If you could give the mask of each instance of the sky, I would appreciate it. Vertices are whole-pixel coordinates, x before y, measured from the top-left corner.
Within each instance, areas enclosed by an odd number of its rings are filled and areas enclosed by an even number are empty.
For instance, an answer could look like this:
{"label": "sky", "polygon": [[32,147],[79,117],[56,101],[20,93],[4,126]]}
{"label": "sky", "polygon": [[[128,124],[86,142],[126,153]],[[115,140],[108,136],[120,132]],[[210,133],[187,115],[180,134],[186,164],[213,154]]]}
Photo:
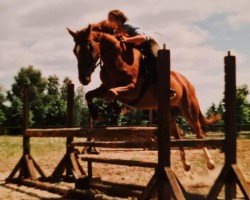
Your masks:
{"label": "sky", "polygon": [[[76,86],[80,85],[78,78],[77,65],[76,59],[72,51],[74,44],[71,36],[66,32],[66,27],[76,30],[86,27],[90,23],[95,23],[107,18],[107,13],[113,9],[120,9],[128,16],[129,22],[140,27],[145,34],[155,38],[161,47],[164,43],[171,52],[171,69],[180,73],[187,77],[195,88],[202,112],[205,112],[212,103],[218,104],[223,97],[224,85],[224,58],[229,50],[237,58],[237,85],[247,84],[249,89],[250,83],[250,44],[249,40],[250,32],[250,0],[175,0],[137,0],[73,0],[69,1],[63,0],[0,0],[0,84],[6,92],[14,82],[14,77],[21,67],[32,65],[41,70],[44,76],[57,75],[61,81],[67,76],[72,79]],[[100,86],[99,70],[96,70],[92,77],[92,83],[85,87],[85,92]]]}

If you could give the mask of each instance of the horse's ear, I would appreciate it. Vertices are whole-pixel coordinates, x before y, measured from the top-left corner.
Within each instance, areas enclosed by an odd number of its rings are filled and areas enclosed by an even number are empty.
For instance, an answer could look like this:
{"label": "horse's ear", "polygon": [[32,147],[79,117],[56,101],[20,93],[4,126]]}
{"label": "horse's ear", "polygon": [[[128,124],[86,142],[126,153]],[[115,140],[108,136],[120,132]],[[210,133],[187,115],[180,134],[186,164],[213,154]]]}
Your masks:
{"label": "horse's ear", "polygon": [[92,30],[92,25],[90,23],[86,31],[87,35],[91,35],[90,34]]}
{"label": "horse's ear", "polygon": [[68,31],[73,38],[77,37],[76,36],[76,33],[68,28],[67,29]]}

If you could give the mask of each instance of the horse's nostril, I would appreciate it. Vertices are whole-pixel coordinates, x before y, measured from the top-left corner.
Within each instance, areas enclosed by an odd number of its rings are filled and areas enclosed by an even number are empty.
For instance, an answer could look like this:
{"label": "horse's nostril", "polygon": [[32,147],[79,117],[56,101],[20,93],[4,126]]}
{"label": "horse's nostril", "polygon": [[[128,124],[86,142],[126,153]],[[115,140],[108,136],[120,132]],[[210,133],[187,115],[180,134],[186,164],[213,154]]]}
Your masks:
{"label": "horse's nostril", "polygon": [[90,77],[82,77],[84,78],[79,78],[81,84],[84,85],[88,85],[89,84],[91,80]]}
{"label": "horse's nostril", "polygon": [[86,77],[86,82],[89,83],[91,79],[89,78],[91,77]]}

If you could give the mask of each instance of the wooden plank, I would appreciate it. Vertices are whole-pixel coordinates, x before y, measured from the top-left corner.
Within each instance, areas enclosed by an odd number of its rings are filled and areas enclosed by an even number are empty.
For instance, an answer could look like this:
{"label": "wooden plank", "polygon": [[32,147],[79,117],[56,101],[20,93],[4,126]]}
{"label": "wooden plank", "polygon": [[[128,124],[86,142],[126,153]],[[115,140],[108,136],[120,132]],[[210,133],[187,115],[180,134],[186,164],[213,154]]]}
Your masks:
{"label": "wooden plank", "polygon": [[153,190],[157,188],[157,181],[156,174],[154,174],[148,183],[146,187],[139,198],[139,200],[146,200],[151,198],[152,196]]}
{"label": "wooden plank", "polygon": [[147,148],[156,147],[156,142],[152,141],[117,141],[112,141],[108,142],[102,141],[98,142],[94,141],[87,141],[83,142],[72,142],[71,146],[85,146],[98,147],[115,148]]}
{"label": "wooden plank", "polygon": [[107,181],[103,181],[102,179],[102,183],[105,185],[109,185],[116,186],[128,189],[130,190],[134,190],[143,191],[146,187],[141,185],[131,184],[118,183]]}
{"label": "wooden plank", "polygon": [[64,172],[66,168],[66,164],[68,161],[66,153],[59,163],[53,172],[50,176],[49,179],[53,179],[61,177],[61,176]]}
{"label": "wooden plank", "polygon": [[88,173],[88,178],[92,178],[93,176],[92,165],[92,161],[88,161],[87,163]]}
{"label": "wooden plank", "polygon": [[238,184],[244,196],[247,200],[250,200],[250,186],[246,181],[243,176],[240,170],[237,165],[233,164],[232,167],[233,170],[235,174],[237,184]]}
{"label": "wooden plank", "polygon": [[[75,142],[71,142],[72,146],[85,146],[113,148],[152,148],[157,146],[157,141],[154,141],[151,140],[147,141],[107,141],[109,142],[103,141],[93,141]],[[214,139],[187,139],[175,140],[177,139],[171,140],[170,144],[171,148],[188,147],[194,147],[198,148],[207,147],[215,148],[222,147],[224,144],[225,140],[222,138],[218,138]]]}
{"label": "wooden plank", "polygon": [[127,160],[115,159],[103,158],[87,157],[82,157],[81,160],[84,161],[91,162],[102,163],[111,164],[120,165],[133,166],[144,167],[151,168],[155,168],[157,165],[157,163],[151,162],[142,161],[132,160]]}
{"label": "wooden plank", "polygon": [[184,187],[180,181],[179,181],[178,177],[174,174],[176,181],[177,179],[178,185],[179,185],[181,189],[183,194],[185,195],[183,196],[187,196],[187,193]]}
{"label": "wooden plank", "polygon": [[121,187],[120,185],[116,186],[115,184],[113,185],[106,185],[101,183],[97,183],[93,182],[95,183],[90,183],[90,188],[99,190],[103,192],[108,195],[119,197],[137,197],[141,196],[141,191],[133,190],[129,189],[125,187]]}
{"label": "wooden plank", "polygon": [[152,137],[155,137],[154,134],[157,129],[156,127],[107,127],[105,128],[60,128],[40,129],[26,129],[26,130],[24,135],[28,137],[89,137],[94,138],[94,139],[99,137],[105,135],[105,137],[109,137],[111,136],[115,138],[116,137],[124,137],[124,136],[128,137],[133,136],[142,137],[146,135],[152,135]]}
{"label": "wooden plank", "polygon": [[166,167],[168,168],[165,168],[166,175],[168,179],[169,183],[171,187],[172,193],[173,198],[176,200],[184,200],[186,199],[183,193],[182,192],[182,191],[174,174],[171,169],[172,168]]}
{"label": "wooden plank", "polygon": [[207,197],[208,200],[212,200],[216,199],[220,192],[225,182],[226,178],[228,175],[230,169],[228,168],[230,167],[224,166],[215,182],[210,191]]}
{"label": "wooden plank", "polygon": [[8,177],[7,177],[6,181],[9,182],[13,179],[15,175],[22,166],[24,161],[24,157],[22,156],[12,171]]}
{"label": "wooden plank", "polygon": [[76,179],[81,177],[82,175],[81,171],[80,170],[77,163],[76,156],[74,153],[70,153],[70,159],[72,166],[73,169],[72,169],[76,175],[78,177],[75,177]]}
{"label": "wooden plank", "polygon": [[80,163],[78,159],[77,160],[76,159],[77,163],[79,169],[81,173],[81,174],[85,176],[86,174],[86,173]]}
{"label": "wooden plank", "polygon": [[45,173],[43,171],[38,164],[30,154],[29,157],[30,155],[30,159],[32,159],[34,165],[37,170],[43,179],[46,179],[47,177]]}
{"label": "wooden plank", "polygon": [[27,178],[31,178],[33,180],[37,179],[36,173],[35,172],[35,168],[33,162],[29,157],[29,155],[24,155],[25,161],[25,166],[26,166],[29,173],[29,176],[31,176]]}
{"label": "wooden plank", "polygon": [[44,190],[61,195],[66,196],[71,195],[88,199],[92,200],[93,199],[94,199],[95,194],[89,190],[68,189],[62,188],[60,186],[52,185],[54,184],[45,183],[37,181],[35,181],[27,179],[21,179],[23,180],[19,180],[19,183],[23,185],[30,186],[28,187],[33,187]]}
{"label": "wooden plank", "polygon": [[171,141],[170,143],[171,147],[195,147],[199,148],[206,147],[216,148],[223,147],[225,140],[224,138],[219,138],[209,139],[206,138],[202,139],[182,139],[178,140],[176,139]]}

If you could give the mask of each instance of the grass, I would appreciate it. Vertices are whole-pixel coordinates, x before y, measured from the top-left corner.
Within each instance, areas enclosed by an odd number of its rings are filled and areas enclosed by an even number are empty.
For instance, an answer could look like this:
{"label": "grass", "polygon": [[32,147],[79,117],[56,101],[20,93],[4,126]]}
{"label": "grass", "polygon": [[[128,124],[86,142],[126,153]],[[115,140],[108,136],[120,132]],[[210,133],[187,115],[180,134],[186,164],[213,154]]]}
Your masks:
{"label": "grass", "polygon": [[[64,148],[65,150],[65,144],[66,140],[63,138],[33,138],[30,140],[31,148],[31,153],[35,155],[46,155],[48,152],[53,151],[63,151]],[[0,160],[4,159],[5,160],[10,158],[11,157],[15,157],[21,155],[22,151],[22,137],[20,136],[0,136]]]}
{"label": "grass", "polygon": [[22,150],[22,137],[20,136],[0,136],[0,159],[5,159],[3,160],[10,158],[10,157],[14,157],[20,155]]}
{"label": "grass", "polygon": [[31,153],[35,155],[46,155],[48,152],[53,151],[62,151],[65,149],[66,151],[65,142],[66,144],[66,139],[62,138],[32,138],[31,141]]}

